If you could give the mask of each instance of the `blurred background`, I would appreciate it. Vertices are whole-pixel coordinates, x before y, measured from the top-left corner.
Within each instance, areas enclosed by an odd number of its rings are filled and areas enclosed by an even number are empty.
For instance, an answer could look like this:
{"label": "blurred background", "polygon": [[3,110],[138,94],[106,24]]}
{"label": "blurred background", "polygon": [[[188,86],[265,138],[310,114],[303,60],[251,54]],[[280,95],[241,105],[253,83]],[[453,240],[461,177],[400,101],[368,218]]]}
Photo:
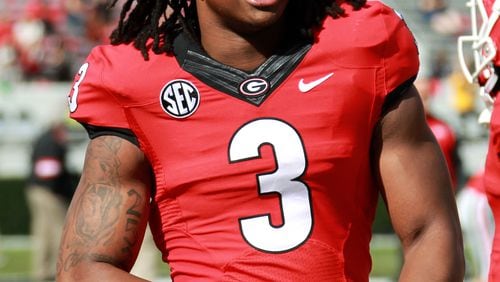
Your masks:
{"label": "blurred background", "polygon": [[68,113],[66,99],[74,75],[93,46],[107,42],[106,36],[109,32],[110,26],[116,18],[113,10],[107,10],[105,1],[55,0],[0,0],[0,210],[0,235],[28,234],[28,223],[30,219],[24,202],[24,187],[29,176],[31,168],[31,156],[36,138],[55,123],[63,123],[67,130],[67,156],[65,160],[69,171],[76,177],[81,169],[86,141],[86,137],[79,125],[74,123],[67,118]]}
{"label": "blurred background", "polygon": [[[32,177],[34,145],[40,135],[55,124],[64,125],[66,153],[64,164],[71,180],[65,185],[66,192],[74,188],[82,167],[87,138],[82,128],[67,118],[66,98],[74,75],[93,46],[108,42],[107,37],[117,18],[118,9],[108,9],[106,0],[0,0],[0,281],[35,281],[36,267],[33,259],[35,242],[32,233],[33,217],[26,191]],[[468,178],[482,168],[487,148],[487,129],[477,123],[477,117],[483,106],[477,95],[477,90],[466,82],[458,66],[456,46],[457,36],[469,32],[470,24],[469,13],[464,0],[387,0],[386,2],[400,13],[414,34],[420,51],[421,71],[417,83],[424,98],[429,115],[443,122],[454,139],[452,156],[449,161],[457,193],[466,183]],[[372,245],[374,260],[373,281],[391,281],[396,279],[401,261],[401,253],[384,208],[380,206],[374,228],[375,234]],[[154,260],[158,268],[157,280],[167,279],[169,268],[161,265],[159,256]],[[475,269],[468,269],[468,275],[472,276]]]}

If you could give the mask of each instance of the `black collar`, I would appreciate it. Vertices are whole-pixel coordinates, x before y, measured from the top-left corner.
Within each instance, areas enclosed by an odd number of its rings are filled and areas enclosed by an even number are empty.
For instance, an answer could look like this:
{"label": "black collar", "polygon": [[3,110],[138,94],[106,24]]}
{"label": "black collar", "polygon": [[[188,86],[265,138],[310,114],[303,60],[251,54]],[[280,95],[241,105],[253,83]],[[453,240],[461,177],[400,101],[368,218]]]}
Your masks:
{"label": "black collar", "polygon": [[173,45],[175,57],[182,68],[204,83],[211,87],[234,97],[252,104],[258,106],[277,88],[300,63],[312,46],[311,42],[296,42],[288,45],[285,49],[272,56],[252,72],[246,72],[221,63],[211,58],[201,47],[196,41],[190,38],[188,34],[182,33],[176,37]]}

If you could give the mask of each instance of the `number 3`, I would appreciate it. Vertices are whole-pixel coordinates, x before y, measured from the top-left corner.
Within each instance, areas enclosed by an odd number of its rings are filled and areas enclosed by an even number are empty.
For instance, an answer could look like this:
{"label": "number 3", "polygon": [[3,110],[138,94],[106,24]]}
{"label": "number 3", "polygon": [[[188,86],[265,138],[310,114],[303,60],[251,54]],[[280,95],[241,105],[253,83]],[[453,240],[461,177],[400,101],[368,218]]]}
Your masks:
{"label": "number 3", "polygon": [[285,122],[274,119],[259,119],[246,124],[236,132],[231,141],[229,149],[229,158],[231,162],[242,161],[259,157],[259,146],[266,144],[273,145],[277,167],[275,171],[271,173],[258,175],[259,194],[263,194],[276,192],[280,194],[283,222],[282,226],[273,226],[270,221],[270,214],[244,218],[240,218],[240,226],[243,237],[250,245],[259,250],[271,252],[285,252],[297,247],[307,240],[311,232],[313,223],[309,187],[298,178],[305,172],[306,164],[306,159],[302,141],[295,129]]}
{"label": "number 3", "polygon": [[77,101],[78,96],[79,92],[79,87],[85,76],[87,72],[89,65],[90,64],[86,63],[81,66],[81,67],[78,72],[79,77],[77,81],[75,82],[73,86],[73,90],[68,99],[69,108],[71,113],[75,112],[78,106]]}

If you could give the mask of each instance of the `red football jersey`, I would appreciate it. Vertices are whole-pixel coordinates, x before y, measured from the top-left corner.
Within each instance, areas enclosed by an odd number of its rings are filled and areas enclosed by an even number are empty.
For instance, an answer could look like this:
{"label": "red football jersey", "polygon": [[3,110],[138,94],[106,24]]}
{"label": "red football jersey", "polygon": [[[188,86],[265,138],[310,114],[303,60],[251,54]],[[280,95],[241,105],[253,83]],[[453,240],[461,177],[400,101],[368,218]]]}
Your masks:
{"label": "red football jersey", "polygon": [[150,54],[150,60],[145,62],[140,53],[130,45],[102,46],[94,49],[76,77],[74,86],[69,98],[71,116],[82,123],[98,126],[124,128],[132,131],[152,165],[156,179],[156,188],[151,215],[151,225],[158,245],[175,281],[209,280],[214,281],[293,281],[310,279],[314,281],[368,281],[371,264],[369,248],[378,193],[371,174],[370,147],[372,133],[380,117],[385,97],[398,87],[412,81],[418,70],[418,55],[414,40],[404,21],[391,9],[377,1],[370,1],[363,9],[356,11],[346,4],[346,17],[325,20],[314,44],[304,44],[273,56],[254,72],[249,74],[214,61],[192,44],[186,44],[173,56]]}
{"label": "red football jersey", "polygon": [[495,99],[495,103],[490,125],[490,137],[485,169],[485,179],[484,183],[488,197],[489,203],[493,212],[495,221],[495,233],[491,257],[489,280],[492,281],[500,281],[500,98]]}

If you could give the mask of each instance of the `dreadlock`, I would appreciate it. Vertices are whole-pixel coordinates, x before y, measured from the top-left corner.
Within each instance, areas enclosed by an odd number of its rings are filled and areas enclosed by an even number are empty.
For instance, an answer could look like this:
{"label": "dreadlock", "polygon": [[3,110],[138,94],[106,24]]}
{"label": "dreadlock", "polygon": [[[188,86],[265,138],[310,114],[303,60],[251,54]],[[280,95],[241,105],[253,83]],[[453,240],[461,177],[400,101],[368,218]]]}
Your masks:
{"label": "dreadlock", "polygon": [[[180,32],[185,31],[193,38],[200,38],[195,0],[126,0],[122,8],[118,24],[109,37],[112,45],[133,43],[134,47],[141,51],[144,58],[148,60],[148,50],[151,49],[155,54],[171,53],[173,49],[173,40]],[[297,31],[299,35],[307,39],[312,39],[315,28],[319,27],[326,16],[337,18],[345,14],[339,3],[343,0],[290,0],[288,15],[290,27]],[[367,0],[344,0],[357,10],[366,4]],[[114,7],[118,0],[111,0],[109,7]],[[152,39],[151,45],[147,42]]]}

